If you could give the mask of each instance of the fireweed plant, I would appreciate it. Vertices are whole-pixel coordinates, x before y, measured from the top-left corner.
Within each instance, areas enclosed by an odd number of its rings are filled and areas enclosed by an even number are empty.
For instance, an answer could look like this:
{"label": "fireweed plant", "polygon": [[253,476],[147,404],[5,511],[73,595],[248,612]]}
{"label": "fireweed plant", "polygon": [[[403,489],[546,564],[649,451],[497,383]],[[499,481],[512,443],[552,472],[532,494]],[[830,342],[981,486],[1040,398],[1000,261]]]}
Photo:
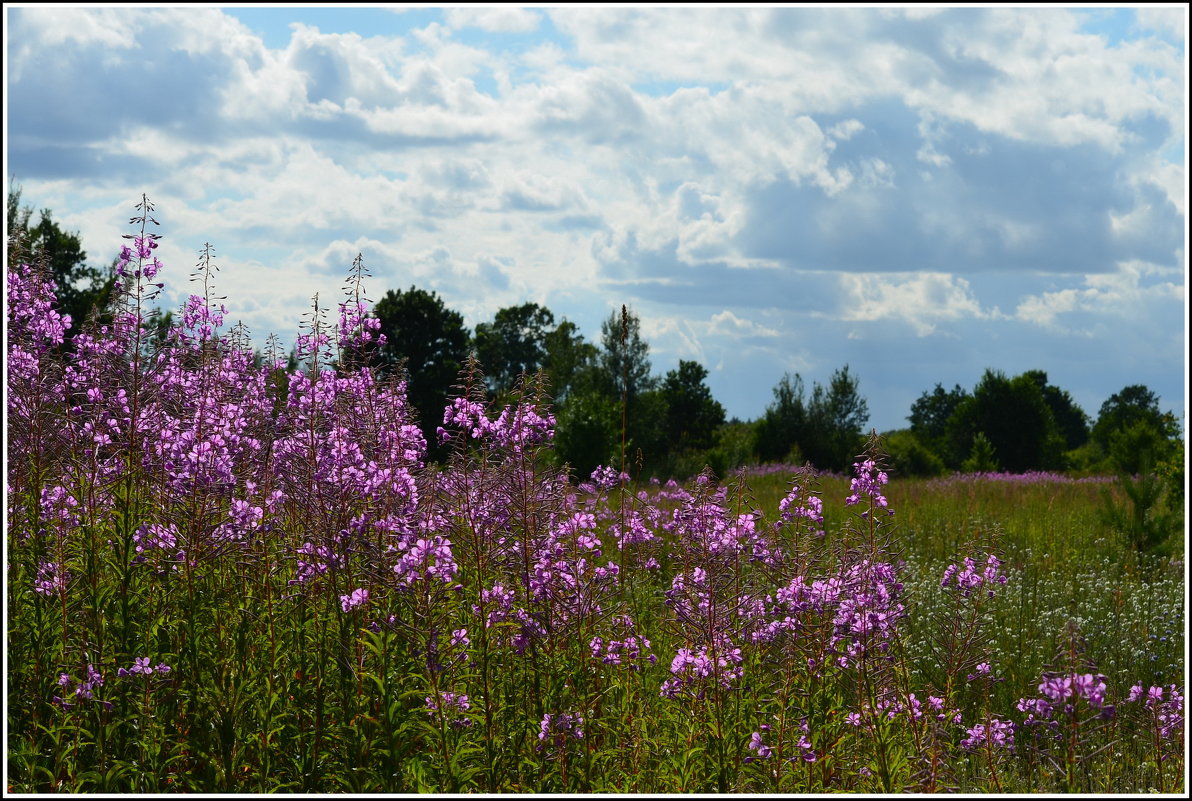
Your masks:
{"label": "fireweed plant", "polygon": [[[486,395],[480,364],[469,362],[435,432],[450,457],[434,465],[408,400],[404,375],[380,378],[369,357],[383,342],[364,293],[367,270],[357,257],[337,307],[314,300],[297,340],[300,368],[288,370],[275,345],[256,356],[242,327],[227,329],[214,248],[205,244],[191,277],[195,288],[163,336],[149,309],[162,286],[152,203],[143,198],[117,264],[118,294],[110,318],[87,320],[68,354],[45,264],[26,263],[17,242],[7,278],[8,787],[17,792],[822,792],[1134,792],[1183,790],[1182,583],[1149,570],[1144,584],[1128,550],[1109,560],[1106,541],[1072,549],[1059,566],[1034,556],[1041,543],[972,516],[925,518],[924,505],[941,493],[1026,490],[1063,477],[981,478],[894,494],[875,438],[845,480],[804,469],[646,484],[610,466],[574,481],[553,456],[554,421],[542,379],[531,378],[499,409]],[[760,500],[751,483],[782,481],[774,502]]]}

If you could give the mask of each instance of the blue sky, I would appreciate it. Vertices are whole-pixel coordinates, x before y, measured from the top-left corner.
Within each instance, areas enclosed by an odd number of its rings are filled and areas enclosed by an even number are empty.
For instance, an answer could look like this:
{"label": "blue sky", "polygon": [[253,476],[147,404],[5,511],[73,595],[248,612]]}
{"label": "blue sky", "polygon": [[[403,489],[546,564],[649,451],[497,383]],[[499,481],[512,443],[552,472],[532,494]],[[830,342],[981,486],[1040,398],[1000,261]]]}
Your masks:
{"label": "blue sky", "polygon": [[847,362],[880,430],[903,427],[912,402],[937,382],[971,388],[989,366],[1012,375],[1041,368],[1093,416],[1107,397],[1128,384],[1145,383],[1178,415],[1186,406],[1186,8],[510,8],[114,8],[5,6],[5,168],[30,202],[80,234],[94,263],[109,262],[142,191],[158,205],[168,305],[181,303],[200,246],[213,243],[231,319],[245,322],[260,345],[271,331],[290,342],[313,295],[334,303],[353,257],[360,252],[372,274],[370,296],[413,285],[436,291],[474,327],[505,306],[537,301],[598,340],[601,320],[625,302],[640,316],[657,374],[693,358],[710,370],[708,384],[732,417],[757,418],[785,371],[822,383]]}

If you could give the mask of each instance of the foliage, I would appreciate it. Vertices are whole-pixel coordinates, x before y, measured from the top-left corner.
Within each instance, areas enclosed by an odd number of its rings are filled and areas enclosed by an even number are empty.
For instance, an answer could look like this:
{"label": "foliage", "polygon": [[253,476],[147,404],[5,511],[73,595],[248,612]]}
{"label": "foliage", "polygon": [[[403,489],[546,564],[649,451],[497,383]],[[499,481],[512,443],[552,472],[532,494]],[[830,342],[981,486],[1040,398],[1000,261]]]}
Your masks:
{"label": "foliage", "polygon": [[558,427],[555,444],[558,457],[572,467],[578,475],[589,475],[599,466],[614,463],[619,455],[621,423],[620,405],[602,394],[591,390],[572,394],[558,408]]}
{"label": "foliage", "polygon": [[1157,395],[1143,385],[1128,385],[1108,398],[1101,406],[1096,423],[1092,429],[1091,436],[1106,452],[1110,450],[1112,435],[1140,422],[1144,422],[1167,439],[1176,439],[1179,435],[1179,424],[1171,413],[1161,413]]}
{"label": "foliage", "polygon": [[847,364],[834,372],[827,387],[822,387],[818,382],[814,385],[807,413],[808,423],[805,440],[799,443],[808,459],[819,468],[846,472],[860,451],[865,440],[863,429],[869,418],[867,401],[859,394],[859,378],[850,374]]}
{"label": "foliage", "polygon": [[953,453],[948,444],[948,423],[960,404],[970,397],[969,393],[958,385],[948,392],[938,382],[931,392],[924,392],[912,405],[909,417],[911,431],[923,445],[929,448],[938,455],[951,467],[957,467],[960,461],[953,458]]}
{"label": "foliage", "polygon": [[1063,439],[1065,449],[1070,450],[1078,448],[1088,441],[1090,433],[1088,416],[1072,398],[1068,392],[1048,383],[1047,373],[1041,370],[1030,370],[1023,374],[1036,382],[1042,392],[1044,400],[1050,410],[1058,432]]}
{"label": "foliage", "polygon": [[846,365],[834,372],[827,388],[815,382],[809,401],[804,399],[804,385],[800,375],[785,374],[773,390],[774,400],[768,407],[756,430],[758,454],[764,462],[788,458],[796,451],[820,469],[845,470],[863,443],[862,430],[868,419],[867,401],[858,393],[859,379],[849,374],[849,369]]}
{"label": "foliage", "polygon": [[642,338],[640,318],[625,306],[621,307],[620,313],[614,312],[601,324],[601,350],[598,358],[605,380],[611,384],[610,392],[618,398],[625,397],[631,408],[641,393],[655,388],[656,380],[651,372],[648,343]]}
{"label": "foliage", "polygon": [[496,393],[511,392],[520,376],[533,374],[546,366],[548,337],[555,330],[553,312],[534,303],[527,303],[519,306],[503,308],[497,311],[492,323],[478,323],[474,333],[474,346],[477,357],[485,367],[488,386]]}
{"label": "foliage", "polygon": [[948,422],[949,435],[953,447],[962,453],[972,451],[977,433],[983,433],[992,446],[1002,467],[1012,472],[1062,468],[1063,440],[1037,380],[1029,373],[1010,379],[1002,372],[989,369],[984,374],[971,395],[959,403]]}
{"label": "foliage", "polygon": [[798,440],[807,426],[807,412],[804,397],[804,385],[800,374],[785,373],[773,389],[774,400],[767,408],[756,428],[756,449],[761,460],[773,462],[785,459],[798,444]]}
{"label": "foliage", "polygon": [[883,437],[883,446],[889,456],[891,472],[901,476],[929,477],[941,475],[945,472],[946,468],[943,462],[936,454],[921,443],[918,438],[910,429],[885,433]]}
{"label": "foliage", "polygon": [[707,369],[695,361],[680,360],[678,369],[669,371],[663,380],[661,389],[666,408],[664,429],[670,450],[680,453],[692,450],[708,449],[712,444],[715,432],[725,421],[724,409],[712,396],[711,391],[704,382],[708,374]]}
{"label": "foliage", "polygon": [[1172,541],[1178,530],[1180,520],[1176,513],[1164,502],[1168,484],[1144,462],[1142,471],[1136,475],[1122,474],[1118,476],[1118,487],[1126,502],[1120,503],[1107,491],[1104,495],[1104,517],[1106,524],[1123,535],[1130,547],[1143,554],[1168,555],[1172,552]]}
{"label": "foliage", "polygon": [[[753,447],[756,440],[755,423],[733,419],[718,428],[714,434],[715,444],[706,452],[704,461],[718,476],[725,477],[738,468],[757,462]],[[681,477],[686,477],[681,473],[677,473]]]}
{"label": "foliage", "polygon": [[599,351],[595,345],[585,341],[574,323],[563,319],[556,328],[545,336],[544,344],[545,356],[544,361],[550,392],[557,403],[565,402],[573,391],[591,389],[596,382],[594,375]]}
{"label": "foliage", "polygon": [[42,209],[35,223],[32,208],[20,204],[22,189],[10,183],[7,199],[7,234],[9,242],[9,264],[25,261],[45,261],[50,279],[55,283],[58,310],[72,320],[64,340],[67,346],[93,311],[101,311],[111,298],[116,278],[112,268],[105,270],[88,265],[79,234],[65,231],[55,222],[49,209]]}
{"label": "foliage", "polygon": [[404,375],[408,377],[408,394],[428,441],[434,443],[434,431],[440,424],[443,401],[454,384],[468,354],[468,334],[461,314],[448,308],[437,294],[411,286],[408,291],[390,290],[379,299],[372,310],[380,323],[380,331],[388,341],[377,351],[376,364],[382,375]]}
{"label": "foliage", "polygon": [[983,432],[978,432],[974,438],[970,455],[962,464],[961,468],[964,473],[992,473],[1001,470],[998,461],[996,451],[993,445]]}

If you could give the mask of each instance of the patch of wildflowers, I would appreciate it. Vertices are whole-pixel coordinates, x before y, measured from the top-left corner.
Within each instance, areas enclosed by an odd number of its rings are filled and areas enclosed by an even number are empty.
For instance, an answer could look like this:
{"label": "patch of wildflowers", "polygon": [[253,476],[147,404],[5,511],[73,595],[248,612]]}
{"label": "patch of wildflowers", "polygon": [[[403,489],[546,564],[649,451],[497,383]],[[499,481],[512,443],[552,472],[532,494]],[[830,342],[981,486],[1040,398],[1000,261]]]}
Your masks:
{"label": "patch of wildflowers", "polygon": [[472,725],[472,720],[462,714],[471,708],[469,697],[465,693],[443,692],[437,696],[426,696],[425,701],[426,710],[433,720],[446,720],[449,725],[455,728],[467,727]]}
{"label": "patch of wildflowers", "polygon": [[889,480],[888,474],[881,470],[871,458],[853,465],[856,475],[851,481],[851,493],[845,500],[847,507],[860,503],[863,496],[870,498],[874,506],[887,509],[888,515],[894,515],[894,510],[888,508],[887,498],[882,494],[882,488]]}
{"label": "patch of wildflowers", "polygon": [[553,714],[546,713],[540,722],[538,738],[540,742],[538,750],[547,750],[553,753],[557,753],[563,750],[570,741],[583,739],[584,735],[582,727],[585,719],[577,713],[566,712]]}
{"label": "patch of wildflowers", "polygon": [[1010,751],[1014,751],[1014,737],[1015,727],[1013,722],[994,719],[987,724],[978,724],[966,731],[966,736],[961,742],[961,747],[968,751],[972,751],[984,746]]}
{"label": "patch of wildflowers", "polygon": [[672,677],[664,681],[660,689],[659,696],[674,700],[682,696],[698,698],[703,698],[710,686],[717,684],[724,689],[729,689],[741,678],[743,657],[741,648],[726,643],[717,648],[703,647],[697,652],[687,648],[680,648],[669,667]]}
{"label": "patch of wildflowers", "polygon": [[41,562],[38,567],[36,579],[34,583],[34,592],[48,597],[66,592],[67,584],[70,578],[69,572],[62,570],[57,562]]}
{"label": "patch of wildflowers", "polygon": [[[92,664],[87,664],[87,678],[76,682],[70,674],[62,673],[59,677],[57,684],[62,688],[64,696],[73,697],[75,703],[87,700],[97,700],[108,709],[112,708],[112,703],[95,698],[95,690],[104,685],[105,681],[104,677]],[[53,704],[64,710],[70,710],[75,704],[66,701],[64,697],[55,695],[52,700]]]}
{"label": "patch of wildflowers", "polygon": [[[1178,685],[1172,684],[1166,687],[1160,686],[1152,686],[1145,690],[1144,706],[1153,716],[1159,736],[1164,739],[1171,739],[1183,733],[1184,715],[1184,697]],[[1127,703],[1134,703],[1144,699],[1143,684],[1139,683],[1132,687],[1126,699]]]}
{"label": "patch of wildflowers", "polygon": [[946,588],[953,586],[959,589],[961,597],[968,597],[979,588],[984,587],[989,597],[994,597],[996,585],[1005,585],[1009,578],[1000,571],[1001,562],[994,554],[988,554],[984,567],[979,567],[973,558],[965,557],[962,570],[957,564],[951,564],[945,569],[940,586]]}
{"label": "patch of wildflowers", "polygon": [[772,749],[763,742],[761,734],[755,731],[751,734],[748,749],[757,752],[757,759],[767,759],[771,757],[772,753]]}
{"label": "patch of wildflowers", "polygon": [[340,596],[341,610],[346,613],[362,605],[367,602],[369,595],[368,589],[359,588],[354,590],[349,594]]}

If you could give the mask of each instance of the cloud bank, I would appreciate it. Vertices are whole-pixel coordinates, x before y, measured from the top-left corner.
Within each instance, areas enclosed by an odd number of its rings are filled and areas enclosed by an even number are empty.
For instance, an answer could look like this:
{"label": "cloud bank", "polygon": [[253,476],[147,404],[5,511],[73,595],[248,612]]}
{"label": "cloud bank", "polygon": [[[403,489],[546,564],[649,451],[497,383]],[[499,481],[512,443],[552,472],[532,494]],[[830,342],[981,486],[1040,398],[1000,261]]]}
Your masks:
{"label": "cloud bank", "polygon": [[1040,367],[1095,415],[1101,401],[1128,383],[1147,383],[1179,414],[1185,405],[1186,261],[1186,11],[1160,8],[1115,12],[1068,9],[811,9],[462,8],[439,11],[169,8],[141,9],[7,8],[7,168],[30,200],[78,231],[96,262],[115,252],[128,211],[144,190],[157,202],[166,237],[160,250],[178,303],[199,246],[214,243],[230,305],[262,342],[270,331],[291,338],[312,295],[333,296],[357,251],[373,273],[372,295],[413,284],[437,291],[474,326],[503,306],[535,301],[572,320],[592,339],[609,311],[627,302],[642,317],[658,373],[694,357],[710,368],[709,384],[732,416],[757,417],[786,369],[817,381],[849,362],[881,430],[904,425],[911,401],[936,382],[972,386],[987,366],[1013,373]]}

